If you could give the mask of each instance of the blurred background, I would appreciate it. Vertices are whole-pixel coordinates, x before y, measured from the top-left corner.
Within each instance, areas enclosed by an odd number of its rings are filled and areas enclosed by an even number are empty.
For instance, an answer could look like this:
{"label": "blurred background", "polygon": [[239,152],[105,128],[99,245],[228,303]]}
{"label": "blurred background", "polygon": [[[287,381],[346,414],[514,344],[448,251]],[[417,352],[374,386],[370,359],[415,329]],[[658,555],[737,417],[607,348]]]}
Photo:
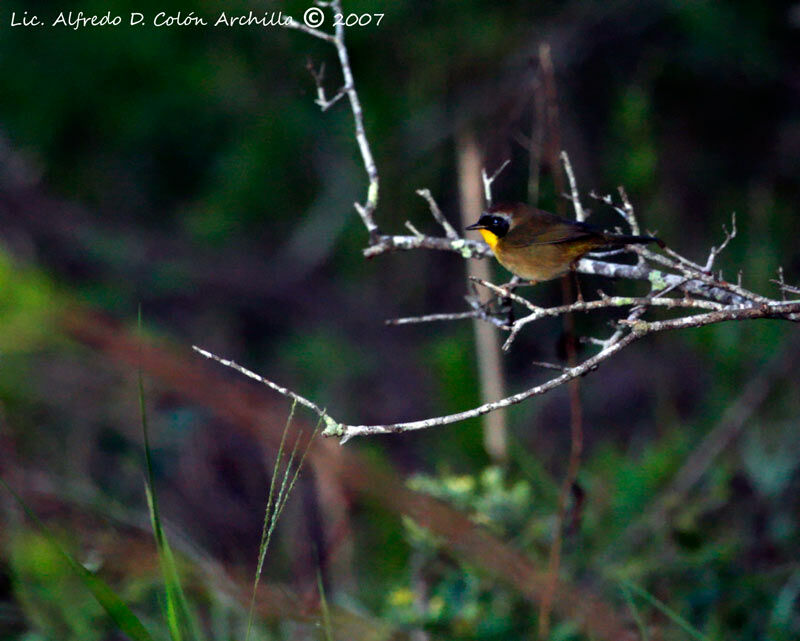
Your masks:
{"label": "blurred background", "polygon": [[[481,401],[481,382],[471,321],[390,328],[386,318],[465,310],[465,262],[459,255],[420,251],[363,259],[367,235],[351,204],[364,199],[367,185],[346,100],[321,113],[307,63],[325,64],[324,85],[332,96],[343,83],[333,47],[305,34],[276,27],[128,27],[129,12],[204,15],[282,12],[301,17],[304,2],[103,3],[5,2],[0,20],[0,472],[80,562],[102,575],[160,639],[167,634],[159,604],[163,593],[143,488],[144,457],[136,378],[142,367],[160,507],[194,606],[209,639],[241,639],[271,476],[289,402],[190,352],[198,344],[292,388],[351,424],[420,419],[473,407]],[[564,207],[562,173],[551,159],[568,150],[582,194],[626,188],[644,228],[657,232],[673,249],[702,263],[735,210],[740,234],[718,261],[726,277],[771,297],[780,266],[790,284],[800,281],[795,209],[800,188],[800,3],[751,1],[387,2],[352,0],[344,12],[385,14],[380,24],[350,28],[345,36],[382,184],[376,220],[384,232],[404,234],[407,220],[424,233],[441,234],[416,190],[427,187],[457,229],[471,156],[490,171],[512,160],[493,186],[496,200],[527,200],[553,212]],[[551,639],[604,638],[580,606],[586,591],[640,638],[787,639],[800,637],[800,458],[797,329],[786,322],[754,321],[654,336],[627,349],[580,382],[586,448],[564,535],[562,600],[555,610]],[[481,420],[389,437],[316,442],[275,533],[265,567],[254,639],[315,638],[320,612],[318,574],[334,613],[336,638],[491,639],[534,638],[540,592],[525,593],[500,551],[516,550],[543,574],[571,443],[568,392],[562,388],[509,410],[506,451],[487,453]],[[0,494],[0,639],[114,639],[123,637],[4,490]],[[501,362],[508,394],[527,388],[548,375],[531,361],[564,362],[563,324],[556,319],[528,327]],[[62,11],[121,14],[121,27],[11,27],[11,11],[30,11],[49,23]],[[581,277],[582,292],[644,293],[645,285]],[[578,335],[607,336],[609,314],[576,318]],[[557,280],[525,293],[540,304],[561,304],[561,284]],[[584,196],[596,225],[619,225],[614,211]],[[502,547],[481,555],[474,528]],[[139,354],[136,316],[140,305],[148,348]],[[294,429],[313,427],[315,416],[298,414]],[[444,533],[450,523],[463,528],[464,539]],[[486,262],[499,282],[508,275]]]}

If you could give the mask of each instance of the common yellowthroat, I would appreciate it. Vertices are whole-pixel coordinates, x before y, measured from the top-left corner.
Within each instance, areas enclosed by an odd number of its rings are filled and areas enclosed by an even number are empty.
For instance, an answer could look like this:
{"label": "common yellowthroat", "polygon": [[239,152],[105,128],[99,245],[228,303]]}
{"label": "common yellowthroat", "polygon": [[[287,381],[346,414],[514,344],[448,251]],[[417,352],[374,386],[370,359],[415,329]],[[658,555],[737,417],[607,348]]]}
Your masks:
{"label": "common yellowthroat", "polygon": [[466,230],[479,230],[499,262],[512,273],[533,283],[553,279],[568,272],[581,257],[594,250],[607,247],[619,247],[629,244],[643,244],[654,242],[664,248],[664,242],[654,236],[637,236],[605,233],[602,229],[586,223],[568,220],[522,203],[494,205],[485,212],[475,224],[468,226]]}

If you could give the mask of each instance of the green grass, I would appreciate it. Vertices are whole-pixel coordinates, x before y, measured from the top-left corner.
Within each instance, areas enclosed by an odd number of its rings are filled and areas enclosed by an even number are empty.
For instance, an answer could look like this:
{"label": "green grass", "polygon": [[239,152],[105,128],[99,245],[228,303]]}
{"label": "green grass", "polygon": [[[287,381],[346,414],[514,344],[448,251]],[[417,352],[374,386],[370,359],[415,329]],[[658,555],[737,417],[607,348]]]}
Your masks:
{"label": "green grass", "polygon": [[[166,593],[165,604],[165,616],[172,641],[182,641],[187,638],[197,641],[204,639],[199,623],[191,608],[181,585],[175,559],[163,529],[155,487],[145,397],[141,367],[138,372],[138,390],[146,465],[146,474],[145,489],[155,542]],[[139,314],[139,329],[141,334],[141,308]]]}
{"label": "green grass", "polygon": [[[636,594],[658,610],[693,639],[697,641],[710,641],[710,638],[699,631],[686,620],[668,606],[647,591],[628,580],[620,578],[619,582],[623,589]],[[637,618],[637,624],[639,623]]]}
{"label": "green grass", "polygon": [[0,483],[10,494],[40,531],[48,545],[64,560],[86,588],[94,597],[117,626],[118,630],[134,641],[155,641],[138,618],[108,584],[77,561],[59,542],[57,538],[20,496],[1,478]]}
{"label": "green grass", "polygon": [[276,490],[276,481],[281,473],[281,465],[285,449],[287,436],[290,430],[296,407],[296,400],[292,405],[283,431],[270,481],[267,503],[264,518],[257,565],[254,580],[248,618],[247,630],[245,641],[249,640],[253,621],[255,604],[258,586],[267,552],[277,523],[296,482],[312,443],[319,431],[322,419],[320,419],[312,435],[308,440],[298,462],[297,457],[302,434],[298,432],[291,451],[285,464],[280,485]]}

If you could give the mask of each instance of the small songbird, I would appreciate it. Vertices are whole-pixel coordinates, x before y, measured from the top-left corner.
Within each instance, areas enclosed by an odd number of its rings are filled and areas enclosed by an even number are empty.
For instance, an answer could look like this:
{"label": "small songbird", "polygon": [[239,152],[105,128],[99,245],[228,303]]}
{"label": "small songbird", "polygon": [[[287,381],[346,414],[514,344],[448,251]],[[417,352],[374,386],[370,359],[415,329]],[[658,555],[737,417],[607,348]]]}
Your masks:
{"label": "small songbird", "polygon": [[568,220],[522,203],[494,205],[487,210],[474,225],[467,226],[466,230],[479,230],[499,262],[512,273],[533,283],[553,279],[570,271],[576,262],[587,253],[598,249],[619,247],[629,244],[643,244],[654,242],[664,248],[664,242],[654,236],[637,236],[608,233],[590,224]]}

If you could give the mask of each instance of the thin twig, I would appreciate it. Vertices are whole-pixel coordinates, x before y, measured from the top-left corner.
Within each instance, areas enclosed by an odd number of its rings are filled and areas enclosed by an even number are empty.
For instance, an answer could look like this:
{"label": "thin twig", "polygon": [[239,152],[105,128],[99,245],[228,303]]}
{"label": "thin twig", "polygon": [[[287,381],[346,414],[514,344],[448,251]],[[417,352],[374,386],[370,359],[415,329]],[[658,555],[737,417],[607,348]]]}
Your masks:
{"label": "thin twig", "polygon": [[[533,396],[544,394],[594,369],[598,365],[635,341],[651,333],[702,326],[729,320],[744,320],[762,318],[786,318],[790,315],[800,313],[800,301],[788,302],[778,302],[751,307],[719,310],[693,316],[661,321],[649,322],[630,318],[625,321],[618,321],[621,327],[612,338],[607,340],[599,353],[568,369],[562,374],[546,382],[500,400],[483,404],[472,409],[448,415],[414,421],[389,424],[361,425],[351,425],[338,422],[313,402],[239,365],[233,361],[221,358],[195,345],[195,350],[202,355],[234,369],[307,407],[322,417],[326,425],[324,436],[340,435],[342,444],[354,436],[392,433],[422,429],[449,424],[484,415],[497,409],[519,403]],[[631,328],[629,332],[623,331],[626,326]],[[637,310],[644,308],[637,308],[632,311],[633,316]]]}
{"label": "thin twig", "polygon": [[415,192],[428,202],[431,213],[437,223],[441,225],[445,232],[446,237],[452,240],[459,240],[460,237],[458,233],[447,220],[442,213],[438,205],[432,196],[430,190],[426,189],[419,189]]}
{"label": "thin twig", "polygon": [[770,302],[768,298],[747,290],[742,287],[712,276],[690,266],[691,261],[676,261],[651,251],[643,246],[630,245],[631,249],[645,258],[653,262],[659,263],[672,269],[683,273],[689,275],[705,284],[715,288],[726,290],[752,303],[766,303]]}
{"label": "thin twig", "polygon": [[682,265],[686,266],[695,271],[704,273],[709,272],[705,267],[681,255],[669,247],[665,247],[664,252],[672,258]]}
{"label": "thin twig", "polygon": [[622,308],[634,306],[650,306],[663,307],[671,309],[684,308],[703,310],[725,310],[725,306],[717,302],[698,299],[661,297],[621,297],[616,296],[587,301],[579,301],[566,305],[556,306],[548,308],[535,308],[531,314],[515,321],[511,329],[518,331],[526,324],[548,317],[560,316],[567,313],[592,311],[600,309],[613,308]]}
{"label": "thin twig", "polygon": [[314,37],[330,43],[335,43],[335,39],[334,35],[328,33],[314,28],[309,27],[303,23],[299,22],[292,18],[290,18],[283,26],[301,31]]}
{"label": "thin twig", "polygon": [[326,416],[326,411],[312,401],[257,374],[232,360],[222,358],[200,347],[193,345],[192,349],[207,358],[215,361],[265,385],[284,396],[285,396],[310,409],[322,417]]}
{"label": "thin twig", "polygon": [[491,250],[485,242],[468,239],[451,240],[447,238],[426,236],[422,237],[397,235],[379,235],[376,240],[363,250],[363,255],[367,258],[372,258],[387,253],[420,249],[428,249],[453,252],[461,255],[465,258],[481,258],[491,256]]}
{"label": "thin twig", "polygon": [[470,277],[471,281],[487,288],[502,298],[507,298],[526,307],[534,313],[542,311],[543,308],[536,306],[528,300],[516,294],[508,288],[499,286],[480,278]]}
{"label": "thin twig", "polygon": [[477,417],[500,408],[520,403],[530,397],[543,394],[565,383],[590,371],[602,362],[637,340],[647,335],[664,331],[702,326],[730,320],[747,320],[761,318],[781,318],[800,312],[800,301],[794,302],[739,309],[726,309],[693,316],[662,321],[650,322],[629,318],[625,321],[619,321],[621,325],[630,327],[630,333],[621,328],[617,334],[606,342],[602,350],[596,355],[585,360],[574,368],[570,368],[561,375],[546,382],[514,395],[465,411],[443,416],[416,421],[377,425],[354,425],[338,424],[343,443],[355,436],[392,433],[422,429],[449,424]]}
{"label": "thin twig", "polygon": [[638,235],[641,233],[638,221],[636,217],[634,209],[623,186],[619,186],[618,190],[623,206],[624,216],[630,227],[633,235]]}
{"label": "thin twig", "polygon": [[560,156],[569,182],[571,199],[575,212],[575,216],[577,221],[581,222],[585,221],[586,217],[584,210],[581,203],[576,182],[574,173],[567,152],[562,149]]}
{"label": "thin twig", "polygon": [[405,221],[404,226],[412,232],[416,238],[423,239],[425,236],[409,221]]}
{"label": "thin twig", "polygon": [[[344,79],[344,85],[342,90],[348,97],[354,121],[355,136],[362,158],[369,182],[365,204],[353,203],[367,230],[371,243],[379,237],[379,228],[374,219],[374,213],[378,203],[379,185],[379,176],[369,141],[366,135],[362,109],[359,96],[356,90],[347,48],[345,42],[345,27],[343,21],[337,22],[333,34],[311,28],[291,18],[285,26],[296,29],[335,45]],[[327,5],[332,9],[333,13],[342,13],[341,0],[332,0]],[[325,100],[323,95],[323,104],[328,104]]]}
{"label": "thin twig", "polygon": [[558,371],[563,372],[567,371],[568,368],[562,365],[541,361],[532,361],[531,363],[532,365],[546,369]]}
{"label": "thin twig", "polygon": [[549,392],[565,383],[590,371],[601,362],[609,358],[644,335],[630,332],[615,343],[610,345],[594,356],[587,359],[574,368],[570,368],[560,375],[542,384],[494,402],[487,403],[469,410],[442,416],[415,421],[377,425],[356,425],[338,424],[342,445],[355,436],[395,433],[423,429],[455,423],[484,415],[495,410],[517,404],[529,398]]}
{"label": "thin twig", "polygon": [[728,245],[737,235],[736,216],[734,211],[731,216],[731,228],[730,233],[725,225],[722,226],[725,237],[723,241],[718,247],[712,246],[705,266],[704,267],[704,271],[710,272],[712,269],[716,258]]}
{"label": "thin twig", "polygon": [[456,313],[442,313],[411,317],[406,317],[391,319],[384,321],[386,325],[396,326],[414,324],[419,324],[432,322],[453,321],[476,318],[490,322],[502,329],[511,329],[501,320],[493,317],[481,309],[474,309],[476,310]]}
{"label": "thin twig", "polygon": [[[366,227],[371,240],[378,236],[378,227],[374,220],[373,215],[378,203],[379,185],[379,176],[370,145],[365,130],[362,109],[359,96],[356,90],[344,37],[345,29],[343,21],[336,23],[334,44],[336,48],[345,82],[345,86],[353,115],[355,128],[355,134],[369,181],[367,199],[364,205],[354,204]],[[334,13],[342,13],[341,0],[332,0],[331,5]]]}
{"label": "thin twig", "polygon": [[770,282],[777,284],[782,295],[784,301],[787,293],[800,294],[800,287],[787,284],[785,281],[783,267],[778,267],[778,279],[771,279]]}
{"label": "thin twig", "polygon": [[490,177],[488,177],[485,169],[481,169],[481,175],[484,188],[484,195],[487,205],[491,205],[493,201],[492,194],[492,185],[493,183],[504,169],[510,164],[510,159],[506,159],[495,171]]}
{"label": "thin twig", "polygon": [[342,98],[346,95],[346,88],[342,87],[332,99],[328,99],[326,93],[323,82],[325,66],[323,62],[320,66],[319,70],[316,70],[310,58],[308,58],[306,67],[313,78],[315,82],[317,90],[317,98],[314,103],[321,107],[321,111],[326,111],[333,106]]}

